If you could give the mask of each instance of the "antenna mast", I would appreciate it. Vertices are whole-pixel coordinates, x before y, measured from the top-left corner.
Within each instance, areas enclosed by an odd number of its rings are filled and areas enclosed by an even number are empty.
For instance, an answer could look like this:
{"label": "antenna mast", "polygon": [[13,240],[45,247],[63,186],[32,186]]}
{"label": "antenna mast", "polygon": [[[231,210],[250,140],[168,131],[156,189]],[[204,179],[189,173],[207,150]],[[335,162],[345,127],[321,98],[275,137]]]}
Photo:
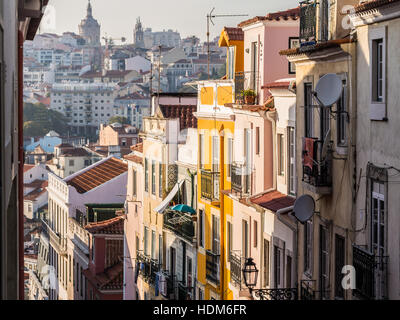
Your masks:
{"label": "antenna mast", "polygon": [[248,14],[244,14],[240,15],[236,14],[213,14],[215,7],[213,7],[213,8],[207,16],[207,55],[208,75],[208,79],[210,79],[210,22],[214,25],[215,25],[213,19],[212,21],[213,18],[226,17],[241,17],[248,16]]}

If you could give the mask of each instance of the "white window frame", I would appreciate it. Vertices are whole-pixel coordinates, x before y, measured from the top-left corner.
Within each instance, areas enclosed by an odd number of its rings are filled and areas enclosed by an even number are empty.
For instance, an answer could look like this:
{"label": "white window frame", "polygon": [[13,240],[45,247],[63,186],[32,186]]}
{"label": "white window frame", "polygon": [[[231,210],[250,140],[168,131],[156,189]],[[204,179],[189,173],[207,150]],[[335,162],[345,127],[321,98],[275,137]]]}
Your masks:
{"label": "white window frame", "polygon": [[[386,101],[386,93],[387,65],[387,57],[386,26],[369,30],[369,40],[370,62],[370,113],[370,120],[386,120],[387,116]],[[374,86],[374,78],[375,74],[374,69],[374,57],[375,59],[374,51],[375,41],[382,39],[383,53],[382,51],[383,60],[383,64],[382,68],[383,72],[382,79],[382,101],[375,101],[374,96],[373,90]]]}

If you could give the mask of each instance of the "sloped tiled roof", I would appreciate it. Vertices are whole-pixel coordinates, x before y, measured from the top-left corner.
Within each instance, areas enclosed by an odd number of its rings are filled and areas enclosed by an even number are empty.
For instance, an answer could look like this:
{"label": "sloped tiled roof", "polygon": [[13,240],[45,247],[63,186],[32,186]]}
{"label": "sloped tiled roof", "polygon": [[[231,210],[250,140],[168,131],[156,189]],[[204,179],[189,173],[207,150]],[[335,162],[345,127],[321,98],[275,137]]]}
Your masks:
{"label": "sloped tiled roof", "polygon": [[89,232],[93,234],[106,234],[123,235],[124,233],[124,219],[121,215],[117,217],[104,221],[93,223],[91,223],[85,226],[85,229]]}
{"label": "sloped tiled roof", "polygon": [[143,161],[143,159],[141,157],[131,154],[127,155],[125,155],[124,158],[126,160],[137,163],[137,164],[141,164]]}
{"label": "sloped tiled roof", "polygon": [[400,2],[400,0],[374,0],[370,1],[367,1],[355,6],[355,13],[357,13],[365,11],[374,9],[382,6],[387,5],[398,2]]}
{"label": "sloped tiled roof", "polygon": [[88,170],[84,171],[71,179],[72,180],[67,181],[67,184],[76,188],[77,191],[82,194],[87,192],[113,179],[126,172],[127,172],[128,168],[127,164],[116,158],[112,157],[105,161],[102,162]]}
{"label": "sloped tiled roof", "polygon": [[34,165],[28,164],[24,164],[24,165],[23,169],[24,173],[30,170],[36,166]]}
{"label": "sloped tiled roof", "polygon": [[41,182],[37,183],[37,188],[36,188],[31,192],[25,196],[24,195],[24,200],[33,201],[37,199],[40,195],[41,195],[48,191],[46,189],[48,185],[48,181],[39,181]]}
{"label": "sloped tiled roof", "polygon": [[278,210],[293,206],[295,202],[295,198],[283,194],[277,191],[271,191],[273,192],[268,192],[260,196],[256,197],[250,199],[251,202],[269,210],[276,213]]}
{"label": "sloped tiled roof", "polygon": [[135,152],[136,151],[142,153],[143,153],[143,143],[138,143],[140,144],[137,144],[133,146],[130,147],[131,150]]}
{"label": "sloped tiled roof", "polygon": [[119,261],[119,263],[109,268],[102,273],[96,275],[92,275],[89,269],[83,270],[84,275],[88,278],[90,282],[96,286],[98,290],[122,290],[123,284],[123,263]]}
{"label": "sloped tiled roof", "polygon": [[159,106],[164,118],[170,119],[174,119],[179,118],[180,120],[180,128],[181,130],[189,128],[197,128],[197,118],[193,116],[197,109],[197,105],[161,105]]}
{"label": "sloped tiled roof", "polygon": [[289,9],[284,11],[279,11],[274,13],[270,13],[265,16],[257,16],[239,23],[238,27],[243,27],[256,23],[260,21],[272,21],[287,20],[292,19],[290,20],[295,20],[299,19],[300,15],[300,7],[296,7],[296,8]]}
{"label": "sloped tiled roof", "polygon": [[228,27],[224,27],[224,30],[227,35],[228,36],[230,41],[243,41],[244,39],[244,33],[242,29],[240,28]]}

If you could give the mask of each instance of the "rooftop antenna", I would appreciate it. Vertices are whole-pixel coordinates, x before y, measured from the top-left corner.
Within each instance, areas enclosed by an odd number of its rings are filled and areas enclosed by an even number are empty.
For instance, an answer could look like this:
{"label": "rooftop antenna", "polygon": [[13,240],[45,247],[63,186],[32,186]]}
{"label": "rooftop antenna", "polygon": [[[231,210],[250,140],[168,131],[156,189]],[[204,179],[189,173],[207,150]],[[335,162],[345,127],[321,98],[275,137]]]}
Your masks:
{"label": "rooftop antenna", "polygon": [[240,15],[236,14],[213,14],[215,7],[213,7],[213,8],[207,16],[207,50],[208,62],[207,60],[208,68],[207,70],[208,74],[208,79],[210,79],[210,22],[214,25],[215,25],[213,19],[212,21],[213,18],[226,17],[241,17],[248,16],[248,14],[244,14]]}

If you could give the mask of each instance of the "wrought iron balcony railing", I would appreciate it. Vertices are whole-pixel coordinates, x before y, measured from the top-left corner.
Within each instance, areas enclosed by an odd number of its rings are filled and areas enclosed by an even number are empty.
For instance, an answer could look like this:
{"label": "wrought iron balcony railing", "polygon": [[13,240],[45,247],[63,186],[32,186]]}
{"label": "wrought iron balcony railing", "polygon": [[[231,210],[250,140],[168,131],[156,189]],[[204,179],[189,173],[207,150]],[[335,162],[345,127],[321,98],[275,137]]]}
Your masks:
{"label": "wrought iron balcony railing", "polygon": [[194,287],[186,285],[182,283],[179,283],[178,286],[178,300],[194,300]]}
{"label": "wrought iron balcony railing", "polygon": [[317,1],[313,0],[300,1],[300,34],[299,36],[301,45],[305,45],[315,43],[317,39],[316,20],[316,15]]}
{"label": "wrought iron balcony railing", "polygon": [[148,256],[139,251],[137,253],[137,260],[140,264],[140,269],[139,273],[147,283],[152,284],[154,284],[156,280],[156,273],[160,271],[160,267],[157,261],[152,259]]}
{"label": "wrought iron balcony railing", "polygon": [[369,300],[374,299],[387,299],[387,274],[388,256],[376,256],[360,247],[353,244],[353,265],[356,271],[356,288],[353,292],[353,294],[360,298]]}
{"label": "wrought iron balcony railing", "polygon": [[188,241],[193,242],[195,235],[195,228],[194,223],[189,215],[169,210],[164,213],[164,227],[169,230],[175,233],[176,235],[181,237]]}
{"label": "wrought iron balcony railing", "polygon": [[205,170],[201,170],[201,196],[202,198],[207,200],[213,202],[213,201],[218,202],[220,198],[220,173],[218,172],[213,172]]}
{"label": "wrought iron balcony railing", "polygon": [[244,166],[233,164],[231,168],[231,185],[232,191],[235,191],[241,194],[250,194],[251,192],[251,170],[247,168]]}
{"label": "wrought iron balcony railing", "polygon": [[244,99],[243,94],[245,87],[244,82],[245,84],[245,76],[244,72],[236,72],[234,77],[235,89],[235,103],[240,105],[244,104]]}
{"label": "wrought iron balcony railing", "polygon": [[[323,142],[315,139],[313,144],[312,151],[312,156],[309,154],[311,150],[307,150],[307,147],[303,146],[303,182],[313,187],[313,192],[323,194],[330,194],[332,185],[332,161],[331,148],[329,144],[324,152],[323,149]],[[307,154],[310,159],[311,159],[311,163],[306,163],[304,160]]]}
{"label": "wrought iron balcony railing", "polygon": [[207,252],[206,250],[206,278],[216,284],[219,284],[220,278],[219,269],[220,263],[220,255],[212,252],[208,250]]}
{"label": "wrought iron balcony railing", "polygon": [[230,263],[230,273],[231,283],[235,286],[239,288],[241,288],[242,284],[242,273],[243,259],[240,254],[234,253],[236,252],[231,252],[229,257]]}
{"label": "wrought iron balcony railing", "polygon": [[254,294],[255,297],[260,299],[261,300],[298,300],[298,289],[296,288],[278,288],[274,289],[259,289],[253,290]]}

